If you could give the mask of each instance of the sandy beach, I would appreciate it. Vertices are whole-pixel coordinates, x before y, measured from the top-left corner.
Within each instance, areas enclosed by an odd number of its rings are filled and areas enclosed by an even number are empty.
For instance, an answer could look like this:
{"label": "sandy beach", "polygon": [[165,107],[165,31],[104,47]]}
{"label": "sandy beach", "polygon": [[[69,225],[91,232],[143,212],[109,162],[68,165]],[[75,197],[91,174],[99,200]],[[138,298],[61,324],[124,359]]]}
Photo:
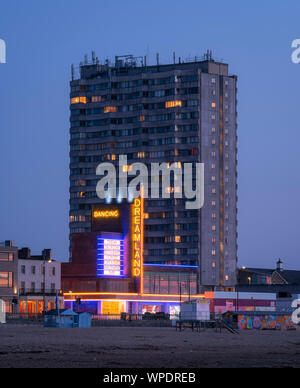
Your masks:
{"label": "sandy beach", "polygon": [[94,327],[90,329],[48,329],[38,325],[18,325],[10,324],[0,326],[0,366],[9,368],[56,367],[62,368],[67,367],[78,368],[83,367],[102,368],[130,368],[155,367],[175,368],[236,367],[300,367],[300,331],[267,331],[257,330],[242,331],[237,336],[225,331],[218,333],[211,329],[199,333],[186,329],[178,333],[174,328],[148,327]]}

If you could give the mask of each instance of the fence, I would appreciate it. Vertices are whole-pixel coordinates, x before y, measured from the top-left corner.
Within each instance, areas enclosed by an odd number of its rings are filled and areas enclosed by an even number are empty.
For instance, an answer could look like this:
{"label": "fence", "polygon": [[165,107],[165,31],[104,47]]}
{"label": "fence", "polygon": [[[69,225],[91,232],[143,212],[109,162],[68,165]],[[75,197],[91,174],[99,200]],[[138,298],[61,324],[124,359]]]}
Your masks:
{"label": "fence", "polygon": [[36,295],[42,295],[50,296],[48,295],[54,296],[56,295],[61,296],[63,295],[61,290],[57,290],[54,288],[47,289],[41,288],[20,288],[19,290],[19,294],[22,296],[31,295],[29,296]]}
{"label": "fence", "polygon": [[6,313],[6,321],[20,321],[24,320],[34,322],[42,322],[43,320],[43,314],[19,313]]}

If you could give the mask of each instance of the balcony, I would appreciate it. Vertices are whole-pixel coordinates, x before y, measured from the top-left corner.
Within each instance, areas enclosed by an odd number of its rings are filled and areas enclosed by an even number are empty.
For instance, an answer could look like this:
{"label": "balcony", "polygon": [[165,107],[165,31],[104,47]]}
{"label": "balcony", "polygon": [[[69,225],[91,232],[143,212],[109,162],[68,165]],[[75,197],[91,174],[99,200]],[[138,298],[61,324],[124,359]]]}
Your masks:
{"label": "balcony", "polygon": [[19,291],[19,295],[22,296],[44,296],[54,296],[57,294],[58,296],[62,296],[62,290],[52,289],[47,289],[39,288],[41,289],[35,288],[20,288]]}

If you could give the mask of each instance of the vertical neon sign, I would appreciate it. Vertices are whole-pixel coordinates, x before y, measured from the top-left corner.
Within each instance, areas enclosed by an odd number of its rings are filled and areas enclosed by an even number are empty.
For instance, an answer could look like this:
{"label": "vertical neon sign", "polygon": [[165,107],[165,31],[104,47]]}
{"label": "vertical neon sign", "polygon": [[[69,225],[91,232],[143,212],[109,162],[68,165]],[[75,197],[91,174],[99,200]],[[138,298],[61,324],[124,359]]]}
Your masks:
{"label": "vertical neon sign", "polygon": [[143,293],[143,250],[144,228],[144,207],[143,198],[136,198],[133,203],[132,208],[132,274],[133,278],[137,280],[137,284],[140,288],[140,292]]}

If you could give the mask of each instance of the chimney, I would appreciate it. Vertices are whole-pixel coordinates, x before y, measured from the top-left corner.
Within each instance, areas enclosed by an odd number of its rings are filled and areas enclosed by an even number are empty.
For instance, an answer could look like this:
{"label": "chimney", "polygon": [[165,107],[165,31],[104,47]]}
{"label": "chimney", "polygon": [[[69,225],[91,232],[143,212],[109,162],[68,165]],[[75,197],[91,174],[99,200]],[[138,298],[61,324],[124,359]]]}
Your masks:
{"label": "chimney", "polygon": [[21,259],[29,259],[31,256],[31,251],[28,247],[20,249],[18,253],[18,257]]}
{"label": "chimney", "polygon": [[277,264],[276,270],[278,271],[282,271],[283,269],[283,263],[279,257],[279,261],[278,259]]}
{"label": "chimney", "polygon": [[5,247],[14,247],[15,244],[13,240],[5,240]]}
{"label": "chimney", "polygon": [[53,257],[52,250],[53,249],[44,249],[42,252],[43,259],[48,261],[51,260],[52,260],[52,255]]}

